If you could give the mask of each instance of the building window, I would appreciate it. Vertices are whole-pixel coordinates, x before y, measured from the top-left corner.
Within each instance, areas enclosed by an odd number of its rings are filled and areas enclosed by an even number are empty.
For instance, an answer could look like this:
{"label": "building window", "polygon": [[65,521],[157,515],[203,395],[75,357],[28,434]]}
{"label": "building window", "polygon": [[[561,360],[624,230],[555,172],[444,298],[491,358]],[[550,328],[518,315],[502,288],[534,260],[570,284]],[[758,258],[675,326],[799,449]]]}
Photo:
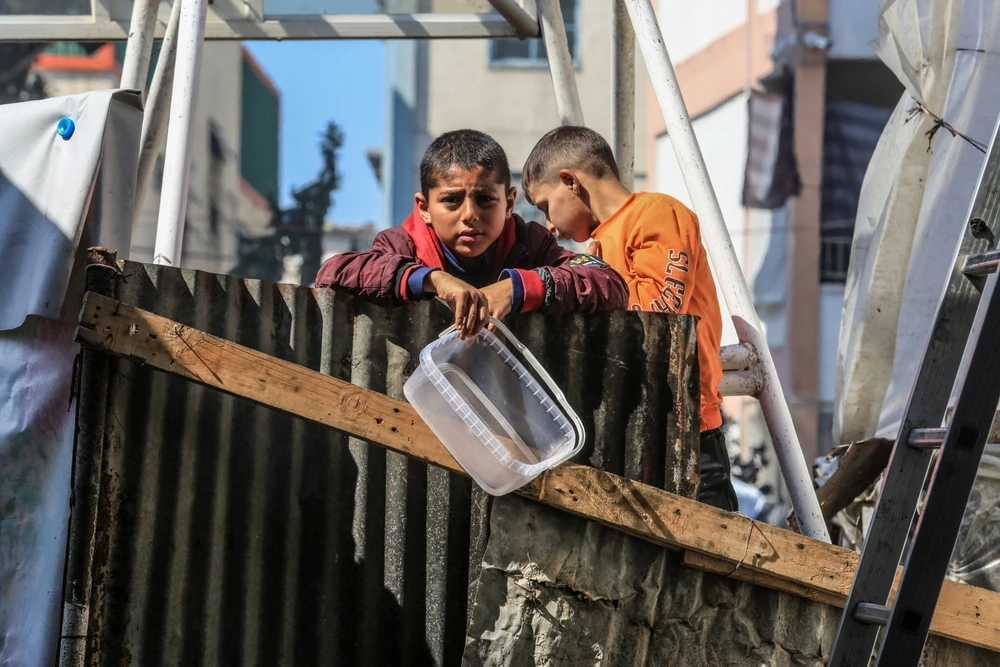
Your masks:
{"label": "building window", "polygon": [[825,111],[821,197],[820,254],[820,282],[825,283],[845,283],[848,273],[855,220],[859,204],[862,185],[868,165],[891,113],[891,109],[853,101],[828,97]]}
{"label": "building window", "polygon": [[210,123],[209,131],[210,137],[210,152],[213,160],[222,161],[225,159],[225,151],[223,142],[214,123]]}
{"label": "building window", "polygon": [[849,267],[854,227],[854,219],[837,221],[827,221],[820,224],[820,282],[825,283],[842,283],[846,282]]}
{"label": "building window", "polygon": [[211,161],[210,161],[208,177],[209,228],[210,234],[217,235],[219,231],[221,213],[218,204],[222,196],[222,173],[226,155],[225,145],[214,122],[209,122],[209,137]]}
{"label": "building window", "polygon": [[218,234],[219,230],[220,213],[218,208],[213,201],[209,206],[209,229],[212,234]]}
{"label": "building window", "polygon": [[[489,47],[489,59],[491,65],[518,67],[542,67],[547,66],[547,57],[545,45],[542,39],[521,40],[513,39],[491,41]],[[565,26],[568,41],[569,51],[575,67],[579,67],[579,21],[578,0],[560,0],[560,6]]]}

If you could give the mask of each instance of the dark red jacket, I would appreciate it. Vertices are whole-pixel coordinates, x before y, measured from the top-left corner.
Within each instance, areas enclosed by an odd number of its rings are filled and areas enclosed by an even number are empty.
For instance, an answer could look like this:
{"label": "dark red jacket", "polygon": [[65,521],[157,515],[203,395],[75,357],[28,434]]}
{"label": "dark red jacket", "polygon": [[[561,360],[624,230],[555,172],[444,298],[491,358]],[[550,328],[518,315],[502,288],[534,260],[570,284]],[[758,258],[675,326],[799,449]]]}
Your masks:
{"label": "dark red jacket", "polygon": [[412,273],[425,267],[445,270],[479,288],[508,276],[522,287],[520,312],[536,311],[558,313],[577,310],[591,312],[625,309],[629,295],[624,280],[602,260],[587,254],[578,254],[563,248],[545,228],[534,222],[527,223],[516,214],[507,219],[503,232],[488,254],[491,258],[489,270],[477,279],[458,273],[446,258],[442,246],[433,229],[422,220],[415,209],[402,225],[382,231],[376,237],[370,251],[339,254],[326,261],[317,273],[315,287],[330,287],[350,293],[380,305],[395,305],[411,301],[413,296],[407,286],[407,279]]}

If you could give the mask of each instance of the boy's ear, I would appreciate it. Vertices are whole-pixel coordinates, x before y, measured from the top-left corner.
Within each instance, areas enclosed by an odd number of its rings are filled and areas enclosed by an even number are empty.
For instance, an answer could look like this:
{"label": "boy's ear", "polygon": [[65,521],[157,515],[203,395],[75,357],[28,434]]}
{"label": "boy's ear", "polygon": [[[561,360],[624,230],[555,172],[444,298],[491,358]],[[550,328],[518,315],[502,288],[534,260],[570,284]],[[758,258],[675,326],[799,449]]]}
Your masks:
{"label": "boy's ear", "polygon": [[567,169],[563,169],[559,171],[559,176],[561,183],[572,190],[574,194],[579,195],[582,189],[580,182],[575,173]]}
{"label": "boy's ear", "polygon": [[431,224],[431,219],[429,211],[429,204],[427,199],[422,192],[417,192],[415,195],[415,202],[422,218],[425,224]]}
{"label": "boy's ear", "polygon": [[517,195],[517,188],[512,186],[509,190],[507,195],[506,204],[506,218],[508,218],[512,215]]}

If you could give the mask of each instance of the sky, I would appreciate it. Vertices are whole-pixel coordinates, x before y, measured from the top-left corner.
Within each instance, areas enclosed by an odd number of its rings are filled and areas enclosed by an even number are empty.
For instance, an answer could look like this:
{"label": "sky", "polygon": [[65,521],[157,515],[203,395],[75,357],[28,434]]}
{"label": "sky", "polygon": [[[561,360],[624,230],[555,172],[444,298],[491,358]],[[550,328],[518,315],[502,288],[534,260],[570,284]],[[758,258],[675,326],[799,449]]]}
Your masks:
{"label": "sky", "polygon": [[281,205],[291,203],[291,188],[304,186],[316,178],[320,168],[319,137],[329,120],[337,122],[346,137],[339,161],[341,184],[327,218],[336,223],[353,224],[372,221],[379,225],[382,215],[382,194],[366,156],[366,149],[381,148],[384,142],[386,104],[385,49],[381,41],[317,41],[249,42],[245,44],[281,93],[280,175]]}

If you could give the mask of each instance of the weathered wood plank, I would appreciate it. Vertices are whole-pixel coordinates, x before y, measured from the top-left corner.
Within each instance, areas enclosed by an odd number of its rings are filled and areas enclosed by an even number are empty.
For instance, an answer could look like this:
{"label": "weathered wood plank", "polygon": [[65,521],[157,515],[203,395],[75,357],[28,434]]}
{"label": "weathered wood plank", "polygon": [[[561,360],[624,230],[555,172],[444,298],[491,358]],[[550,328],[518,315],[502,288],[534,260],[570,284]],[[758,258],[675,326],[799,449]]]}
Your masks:
{"label": "weathered wood plank", "polygon": [[767,588],[784,592],[832,606],[843,607],[845,600],[844,596],[831,593],[814,588],[802,583],[791,581],[761,572],[745,568],[741,564],[702,553],[688,550],[683,553],[683,563],[688,566],[750,583]]}
{"label": "weathered wood plank", "polygon": [[92,293],[87,293],[76,335],[78,341],[232,394],[345,432],[435,465],[465,474],[461,467],[441,444],[409,404],[222,339],[159,316]]}
{"label": "weathered wood plank", "polygon": [[[347,433],[459,473],[462,469],[408,404],[201,332],[173,321],[90,292],[85,299],[76,336],[79,342]],[[666,547],[681,548],[706,555],[714,560],[740,564],[740,577],[757,576],[755,583],[791,592],[811,590],[810,599],[833,599],[826,596],[847,597],[858,558],[856,552],[820,542],[590,467],[565,464],[539,477],[518,493],[538,501]],[[1000,594],[945,581],[931,632],[971,644],[1000,651]]]}
{"label": "weathered wood plank", "polygon": [[[839,467],[817,492],[824,518],[829,523],[836,514],[847,507],[874,482],[885,469],[892,451],[893,441],[881,437],[852,443],[842,455]],[[797,517],[791,516],[789,522],[794,530],[798,529]]]}

